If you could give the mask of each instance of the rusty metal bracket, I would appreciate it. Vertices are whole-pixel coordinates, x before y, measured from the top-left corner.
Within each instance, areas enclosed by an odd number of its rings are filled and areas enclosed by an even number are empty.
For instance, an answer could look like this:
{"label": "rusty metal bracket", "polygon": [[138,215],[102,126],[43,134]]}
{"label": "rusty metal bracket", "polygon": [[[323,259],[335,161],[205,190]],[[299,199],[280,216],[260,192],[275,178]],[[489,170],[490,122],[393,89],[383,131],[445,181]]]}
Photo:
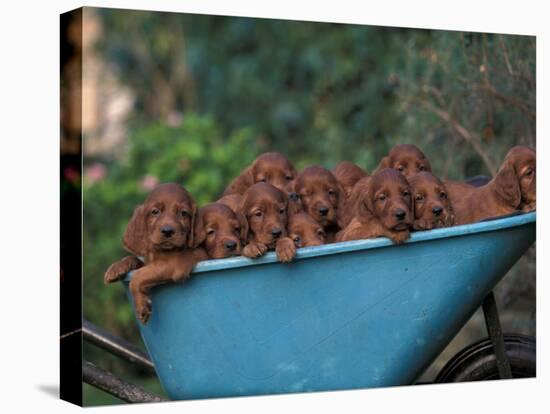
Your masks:
{"label": "rusty metal bracket", "polygon": [[510,362],[507,356],[505,344],[500,322],[498,311],[495,300],[494,293],[491,291],[485,298],[482,305],[487,331],[492,343],[496,359],[498,372],[501,379],[508,379],[512,378],[512,374]]}

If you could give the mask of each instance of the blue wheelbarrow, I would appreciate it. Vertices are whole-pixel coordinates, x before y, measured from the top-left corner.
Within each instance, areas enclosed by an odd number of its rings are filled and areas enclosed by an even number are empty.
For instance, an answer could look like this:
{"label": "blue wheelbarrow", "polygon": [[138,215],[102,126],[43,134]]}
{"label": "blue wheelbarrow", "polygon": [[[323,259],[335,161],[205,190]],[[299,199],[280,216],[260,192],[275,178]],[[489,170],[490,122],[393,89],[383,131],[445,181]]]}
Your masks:
{"label": "blue wheelbarrow", "polygon": [[[147,325],[139,324],[140,332],[161,383],[172,400],[367,388],[413,384],[442,351],[482,303],[490,339],[464,350],[449,362],[439,375],[439,381],[489,378],[488,363],[493,365],[496,377],[534,376],[534,342],[529,337],[507,336],[501,332],[492,289],[535,240],[536,212],[466,225],[415,233],[407,243],[398,247],[385,238],[345,242],[299,249],[295,261],[289,264],[278,263],[273,252],[254,260],[242,257],[201,262],[196,267],[190,281],[153,288],[153,313]],[[127,293],[131,273],[124,281]]]}

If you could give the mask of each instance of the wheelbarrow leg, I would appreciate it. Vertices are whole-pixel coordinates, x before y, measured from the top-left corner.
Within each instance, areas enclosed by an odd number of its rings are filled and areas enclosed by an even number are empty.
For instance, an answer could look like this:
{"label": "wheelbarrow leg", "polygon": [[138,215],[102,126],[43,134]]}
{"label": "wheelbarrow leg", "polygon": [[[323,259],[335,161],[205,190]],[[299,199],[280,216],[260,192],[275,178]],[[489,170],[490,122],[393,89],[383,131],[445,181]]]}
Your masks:
{"label": "wheelbarrow leg", "polygon": [[494,293],[491,291],[485,298],[482,305],[487,331],[492,343],[496,359],[499,375],[501,379],[508,379],[512,378],[512,375],[510,363],[506,354],[505,344],[499,318],[498,310],[496,304]]}

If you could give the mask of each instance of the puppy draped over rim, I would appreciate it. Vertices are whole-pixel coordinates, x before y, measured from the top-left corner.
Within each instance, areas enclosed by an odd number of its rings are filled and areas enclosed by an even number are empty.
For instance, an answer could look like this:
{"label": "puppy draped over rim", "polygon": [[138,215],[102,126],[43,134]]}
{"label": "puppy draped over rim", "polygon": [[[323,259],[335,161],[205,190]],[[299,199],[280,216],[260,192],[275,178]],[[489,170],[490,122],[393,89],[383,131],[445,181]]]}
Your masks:
{"label": "puppy draped over rim", "polygon": [[[132,278],[129,285],[138,319],[145,324],[149,319],[152,309],[150,291],[154,286],[165,283],[184,280],[188,278],[195,264],[203,258],[199,251],[192,249],[194,245],[193,235],[196,210],[196,205],[190,194],[180,185],[174,183],[160,184],[151,192],[142,205],[135,208],[133,215],[127,226],[123,239],[123,247],[134,255],[123,259],[110,266],[105,275],[104,282],[109,283],[119,279],[129,271],[133,270]],[[143,266],[137,258],[143,257]]]}
{"label": "puppy draped over rim", "polygon": [[504,215],[519,211],[527,212],[536,209],[536,151],[526,146],[516,146],[509,150],[496,175],[490,182],[483,186],[472,189],[462,197],[456,197],[452,193],[454,210],[456,215],[456,224],[463,224],[476,222],[485,219]]}
{"label": "puppy draped over rim", "polygon": [[400,244],[409,238],[413,221],[411,196],[408,182],[397,170],[390,168],[385,168],[369,177],[360,180],[356,185],[365,190],[358,194],[355,214],[347,226],[336,235],[336,241],[342,241],[385,236],[389,238],[395,243]]}
{"label": "puppy draped over rim", "polygon": [[258,257],[264,254],[269,250],[275,249],[278,259],[283,262],[289,262],[294,258],[296,251],[294,243],[287,235],[288,209],[288,198],[287,194],[268,183],[261,182],[251,186],[244,192],[239,212],[246,218],[248,225],[248,232],[247,243],[241,252],[244,256],[252,258]]}

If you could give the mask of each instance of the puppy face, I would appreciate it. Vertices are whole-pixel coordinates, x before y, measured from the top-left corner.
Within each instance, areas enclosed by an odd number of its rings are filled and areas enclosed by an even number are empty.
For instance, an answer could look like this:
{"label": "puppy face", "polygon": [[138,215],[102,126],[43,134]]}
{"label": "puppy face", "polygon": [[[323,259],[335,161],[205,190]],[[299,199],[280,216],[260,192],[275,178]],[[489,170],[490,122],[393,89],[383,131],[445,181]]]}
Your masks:
{"label": "puppy face", "polygon": [[413,223],[413,216],[411,210],[412,204],[410,190],[407,180],[396,169],[386,168],[373,175],[369,181],[367,200],[367,208],[381,223],[385,227],[391,230],[400,231],[409,229]]}
{"label": "puppy face", "polygon": [[254,183],[265,182],[270,184],[282,191],[287,193],[292,191],[292,183],[296,176],[296,171],[288,159],[282,154],[275,152],[270,152],[261,155],[256,159],[251,168],[251,172]]}
{"label": "puppy face", "polygon": [[380,162],[379,169],[386,168],[394,168],[404,175],[407,179],[415,174],[424,171],[431,172],[431,165],[421,150],[416,146],[408,144],[401,144],[393,147],[387,156]]}
{"label": "puppy face", "polygon": [[523,146],[515,146],[508,153],[505,162],[508,162],[512,164],[518,181],[521,197],[520,209],[525,211],[534,210],[536,207],[536,152],[531,148]]}
{"label": "puppy face", "polygon": [[287,215],[287,209],[288,203],[287,194],[270,184],[261,182],[253,185],[247,189],[243,196],[240,211],[247,220],[249,229],[248,241],[253,241],[264,244],[270,249],[274,248],[278,238],[286,237]]}
{"label": "puppy face", "polygon": [[137,207],[124,235],[123,243],[126,249],[139,256],[144,256],[150,250],[163,251],[177,250],[193,244],[193,228],[196,209],[195,203],[188,192],[178,184],[169,183],[157,186],[150,194],[142,205]]}
{"label": "puppy face", "polygon": [[439,179],[428,172],[421,172],[408,180],[413,199],[414,221],[413,226],[415,230],[426,230],[443,227],[452,226],[455,218],[451,203],[445,186]]}
{"label": "puppy face", "polygon": [[303,170],[296,179],[295,186],[295,190],[301,200],[303,209],[320,224],[325,227],[337,224],[337,212],[340,205],[343,204],[344,198],[343,191],[333,174],[328,170],[322,167],[316,166],[310,166]]}
{"label": "puppy face", "polygon": [[247,227],[246,222],[242,216],[237,214],[226,205],[219,203],[212,203],[206,205],[198,210],[195,228],[195,247],[203,245],[209,258],[216,259],[239,255],[242,247],[242,240],[246,239]]}
{"label": "puppy face", "polygon": [[297,248],[322,245],[326,240],[326,235],[324,229],[319,223],[306,213],[301,213],[290,216],[288,227],[288,234]]}

